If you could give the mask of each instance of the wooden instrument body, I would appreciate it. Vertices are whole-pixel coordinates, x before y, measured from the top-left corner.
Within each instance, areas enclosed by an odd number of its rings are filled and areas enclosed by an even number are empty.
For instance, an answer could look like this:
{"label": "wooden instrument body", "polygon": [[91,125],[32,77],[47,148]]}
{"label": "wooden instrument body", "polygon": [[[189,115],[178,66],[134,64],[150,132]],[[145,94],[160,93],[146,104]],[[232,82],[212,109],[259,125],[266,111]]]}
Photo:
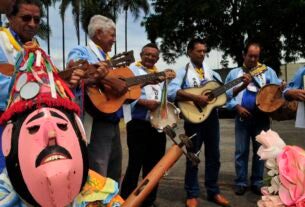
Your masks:
{"label": "wooden instrument body", "polygon": [[[135,86],[130,86],[128,90],[124,95],[120,96],[118,96],[114,95],[112,91],[107,87],[105,87],[105,91],[102,92],[99,87],[88,87],[87,89],[87,93],[90,99],[96,108],[105,113],[113,113],[117,111],[124,103],[126,101],[131,101],[135,100],[139,98],[141,94],[141,89],[140,85],[133,85]],[[134,77],[133,73],[130,69],[126,67],[121,67],[123,68],[118,68],[110,71],[107,76],[120,77],[121,77],[123,81],[124,79]]]}
{"label": "wooden instrument body", "polygon": [[263,112],[268,113],[272,119],[279,121],[294,119],[295,119],[297,107],[297,101],[289,101],[285,100],[282,96],[282,91],[280,86],[275,84],[268,84],[261,88],[256,97],[256,104],[259,109]]}
{"label": "wooden instrument body", "polygon": [[0,64],[0,73],[7,76],[12,76],[14,73],[14,65],[6,63],[2,64]]}
{"label": "wooden instrument body", "polygon": [[180,111],[174,104],[167,102],[167,112],[166,117],[162,117],[161,113],[161,105],[157,106],[159,107],[153,111],[150,112],[150,121],[153,127],[161,131],[167,126],[169,126],[173,128],[176,126],[179,119],[179,115]]}
{"label": "wooden instrument body", "polygon": [[142,181],[138,186],[129,196],[125,201],[122,206],[123,207],[139,207],[141,204],[149,194],[152,191],[159,181],[163,176],[167,170],[171,168],[178,159],[182,156],[183,152],[183,150],[177,145],[173,145],[158,163]]}
{"label": "wooden instrument body", "polygon": [[[184,101],[178,102],[178,105],[184,118],[188,121],[192,123],[200,123],[207,119],[211,112],[215,107],[219,107],[224,105],[227,101],[227,97],[225,93],[222,94],[208,101],[208,103],[206,107],[197,107],[194,103],[193,101]],[[196,95],[204,95],[209,93],[213,90],[222,86],[218,82],[214,81],[208,81],[201,87],[184,89],[185,92]]]}

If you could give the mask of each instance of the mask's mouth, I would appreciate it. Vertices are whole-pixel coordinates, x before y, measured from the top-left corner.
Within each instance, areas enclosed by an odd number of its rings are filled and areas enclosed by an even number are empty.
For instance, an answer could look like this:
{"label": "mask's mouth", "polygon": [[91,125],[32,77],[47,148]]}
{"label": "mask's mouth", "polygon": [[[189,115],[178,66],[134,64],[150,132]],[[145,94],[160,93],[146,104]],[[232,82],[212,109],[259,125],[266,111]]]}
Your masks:
{"label": "mask's mouth", "polygon": [[38,167],[41,165],[49,163],[55,161],[61,160],[72,159],[72,157],[68,151],[64,148],[58,145],[54,145],[46,148],[42,151],[41,151],[36,160],[35,166]]}

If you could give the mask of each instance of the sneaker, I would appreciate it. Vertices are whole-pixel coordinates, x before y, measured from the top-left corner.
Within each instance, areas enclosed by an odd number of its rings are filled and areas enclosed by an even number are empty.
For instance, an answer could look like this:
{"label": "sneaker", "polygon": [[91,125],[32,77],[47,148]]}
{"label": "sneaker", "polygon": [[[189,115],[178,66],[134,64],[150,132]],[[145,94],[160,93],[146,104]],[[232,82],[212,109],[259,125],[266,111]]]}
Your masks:
{"label": "sneaker", "polygon": [[247,187],[245,186],[241,186],[239,185],[235,187],[235,194],[238,195],[244,195],[247,189]]}

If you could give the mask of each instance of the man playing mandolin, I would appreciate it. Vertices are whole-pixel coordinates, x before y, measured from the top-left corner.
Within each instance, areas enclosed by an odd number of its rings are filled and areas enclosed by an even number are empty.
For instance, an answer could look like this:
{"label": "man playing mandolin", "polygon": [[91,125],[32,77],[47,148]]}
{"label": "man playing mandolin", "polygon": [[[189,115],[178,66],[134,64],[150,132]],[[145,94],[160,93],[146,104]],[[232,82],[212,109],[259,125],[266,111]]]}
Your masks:
{"label": "man playing mandolin", "polygon": [[[127,123],[127,143],[129,151],[129,159],[127,168],[121,190],[121,196],[125,199],[131,194],[136,187],[138,182],[138,179],[141,169],[143,178],[147,175],[163,156],[165,152],[166,141],[166,137],[164,133],[160,133],[153,127],[149,121],[149,112],[154,110],[159,106],[161,97],[161,91],[162,85],[157,82],[144,86],[141,91],[141,98],[132,103],[132,120]],[[130,68],[136,76],[156,73],[157,69],[155,65],[159,58],[159,49],[155,44],[149,43],[143,47],[140,54],[141,60],[131,65]],[[142,207],[155,206],[154,202],[157,194],[157,186],[143,203]]]}
{"label": "man playing mandolin", "polygon": [[[220,190],[218,184],[217,184],[220,167],[220,160],[219,143],[220,139],[219,130],[219,123],[217,109],[214,109],[206,120],[201,123],[196,124],[185,121],[184,126],[185,132],[188,137],[197,134],[191,140],[193,144],[192,152],[199,153],[203,143],[205,147],[205,184],[207,191],[207,199],[223,206],[227,206],[230,204],[225,197],[220,194]],[[208,95],[197,95],[186,92],[184,89],[203,86],[208,80],[213,80],[220,81],[220,76],[215,72],[209,69],[204,63],[205,54],[207,53],[207,46],[204,40],[200,39],[193,39],[188,43],[187,50],[187,54],[191,61],[178,71],[177,76],[169,85],[169,92],[168,94],[171,101],[191,101],[201,107],[203,107],[207,105],[209,99]],[[198,199],[200,195],[198,176],[198,165],[194,166],[190,160],[187,160],[186,166],[185,187],[187,194],[186,207],[195,207],[199,206]]]}
{"label": "man playing mandolin", "polygon": [[[235,170],[236,168],[235,191],[235,195],[242,195],[246,192],[248,185],[248,161],[250,140],[252,141],[253,153],[251,176],[251,190],[256,194],[261,194],[260,189],[263,183],[262,183],[264,168],[264,161],[259,158],[257,151],[260,145],[254,138],[263,130],[267,131],[270,127],[270,122],[268,114],[261,112],[256,105],[256,96],[260,88],[267,84],[271,84],[272,83],[280,85],[281,82],[278,78],[274,70],[258,62],[261,51],[261,46],[255,42],[249,42],[244,49],[243,57],[244,59],[243,66],[234,69],[230,71],[226,79],[226,83],[243,76],[244,82],[228,91],[227,92],[229,100],[227,104],[228,108],[236,110],[235,129]],[[261,70],[261,73],[253,78],[248,74],[254,70]]]}
{"label": "man playing mandolin", "polygon": [[[105,114],[96,109],[96,108],[84,92],[84,90],[81,90],[78,95],[81,97],[85,96],[85,100],[81,102],[85,110],[84,119],[85,127],[87,136],[90,137],[90,144],[88,145],[89,167],[104,176],[110,177],[118,182],[120,181],[121,173],[122,152],[120,138],[119,121],[122,114],[120,108],[117,112],[110,114]],[[73,65],[73,62],[80,60],[86,60],[91,64],[98,65],[97,72],[89,75],[85,80],[85,89],[92,84],[102,85],[102,87],[107,87],[118,96],[125,93],[127,90],[126,83],[118,78],[107,76],[108,70],[111,70],[105,61],[110,59],[108,54],[111,50],[112,46],[115,41],[115,23],[110,19],[100,15],[95,15],[90,20],[88,27],[88,32],[90,39],[87,47],[83,46],[79,46],[71,50],[68,56],[69,66]]]}
{"label": "man playing mandolin", "polygon": [[298,101],[298,107],[296,115],[296,121],[295,126],[301,128],[305,128],[305,107],[304,103],[305,99],[305,92],[304,88],[305,84],[305,67],[303,67],[298,70],[293,78],[289,83],[284,91],[284,97],[288,100],[294,100]]}

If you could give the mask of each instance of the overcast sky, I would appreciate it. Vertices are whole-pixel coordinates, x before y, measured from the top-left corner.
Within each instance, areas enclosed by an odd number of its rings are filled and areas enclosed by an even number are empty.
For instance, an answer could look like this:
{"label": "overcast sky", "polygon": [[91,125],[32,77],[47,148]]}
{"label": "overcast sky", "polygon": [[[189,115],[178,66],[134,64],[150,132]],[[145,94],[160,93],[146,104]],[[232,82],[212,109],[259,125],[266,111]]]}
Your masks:
{"label": "overcast sky", "polygon": [[[52,30],[51,43],[51,56],[56,65],[61,68],[62,66],[62,27],[58,7],[55,8],[51,7],[50,12],[50,25]],[[128,23],[128,50],[134,50],[134,54],[137,61],[138,60],[140,51],[143,45],[147,44],[149,42],[146,35],[145,28],[140,26],[142,17],[135,21],[133,17],[129,14]],[[73,47],[77,46],[77,42],[76,33],[72,17],[71,11],[71,7],[69,7],[66,13],[65,28],[65,32],[66,40],[65,44],[66,52],[66,58],[68,53]],[[123,14],[118,17],[116,26],[117,36],[117,52],[119,53],[124,51],[124,16]],[[182,56],[181,58],[177,59],[175,64],[169,65],[164,62],[162,58],[158,61],[157,66],[160,70],[167,68],[171,68],[176,69],[182,67],[186,64],[187,58]],[[220,68],[221,53],[216,51],[211,51],[209,55],[206,59],[207,64],[212,68]],[[83,30],[81,32],[81,44],[84,45],[85,43],[85,36]],[[41,46],[46,50],[47,50],[46,42],[40,41]],[[112,56],[114,53],[114,46],[111,54]],[[234,64],[230,62],[230,66],[234,66]]]}

